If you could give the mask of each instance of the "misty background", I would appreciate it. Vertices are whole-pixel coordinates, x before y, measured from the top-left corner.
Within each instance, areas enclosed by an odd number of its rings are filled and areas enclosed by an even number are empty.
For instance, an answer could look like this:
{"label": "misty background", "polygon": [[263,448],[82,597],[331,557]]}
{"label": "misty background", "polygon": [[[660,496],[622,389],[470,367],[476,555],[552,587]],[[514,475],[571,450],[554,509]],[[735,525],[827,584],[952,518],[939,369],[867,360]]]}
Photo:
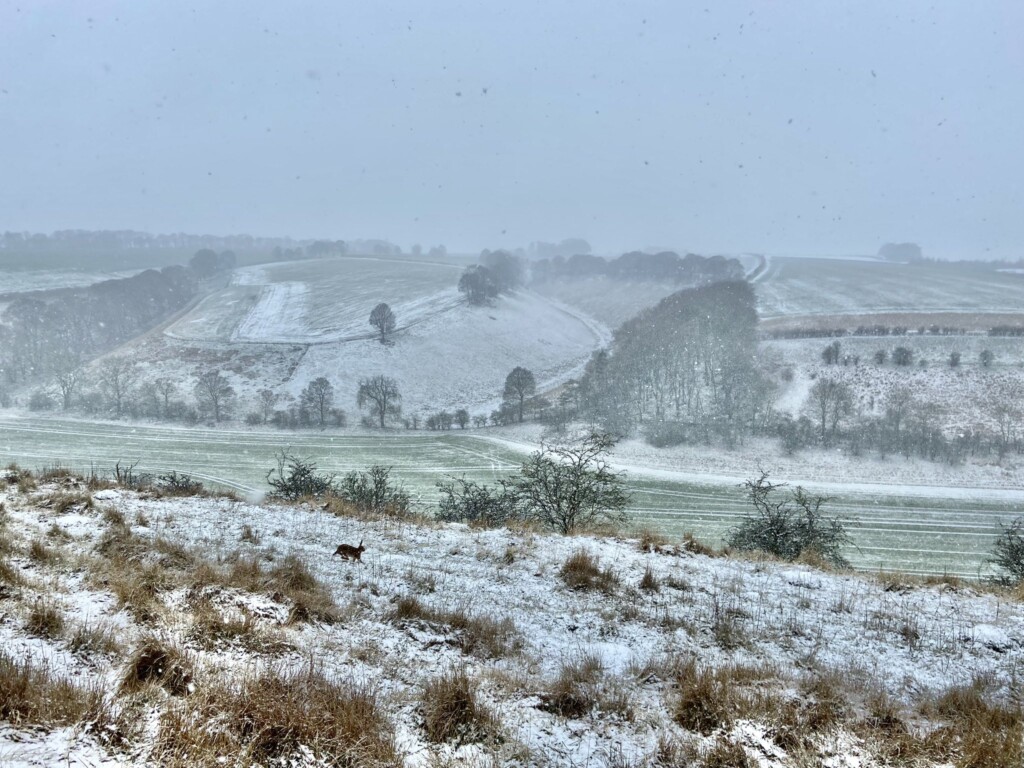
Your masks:
{"label": "misty background", "polygon": [[69,228],[289,235],[297,237],[382,237],[401,243],[445,243],[451,252],[518,246],[537,239],[587,238],[600,254],[650,246],[705,252],[762,251],[801,254],[873,253],[883,242],[909,240],[939,258],[1019,258],[1024,237],[1020,128],[1024,110],[1024,7],[1018,3],[833,3],[521,2],[503,7],[440,0],[432,2],[257,4],[250,3],[1,2],[0,12],[0,229],[38,231]]}

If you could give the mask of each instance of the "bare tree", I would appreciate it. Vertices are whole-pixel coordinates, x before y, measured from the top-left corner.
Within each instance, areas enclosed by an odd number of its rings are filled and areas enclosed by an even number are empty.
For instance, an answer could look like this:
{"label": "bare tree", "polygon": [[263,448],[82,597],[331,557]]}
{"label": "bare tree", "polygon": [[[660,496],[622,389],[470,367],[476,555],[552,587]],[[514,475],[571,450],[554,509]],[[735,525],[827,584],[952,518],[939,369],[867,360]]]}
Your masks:
{"label": "bare tree", "polygon": [[154,386],[161,399],[163,417],[167,418],[170,413],[170,405],[171,399],[177,392],[177,384],[171,379],[164,377],[159,377],[154,382]]}
{"label": "bare tree", "polygon": [[357,403],[360,408],[368,407],[372,418],[378,421],[381,429],[385,428],[386,419],[390,417],[398,418],[401,413],[400,401],[401,397],[395,380],[382,375],[378,375],[368,379],[363,379],[360,383],[357,395]]}
{"label": "bare tree", "polygon": [[265,425],[269,421],[273,413],[275,407],[280,397],[270,389],[261,389],[258,394],[258,398],[260,410],[262,417],[262,421]]}
{"label": "bare tree", "polygon": [[810,390],[810,401],[819,420],[820,438],[823,444],[828,445],[837,432],[842,419],[851,409],[853,401],[851,390],[847,384],[821,376]]}
{"label": "bare tree", "polygon": [[199,376],[194,387],[194,393],[202,408],[212,414],[216,423],[226,417],[235,394],[234,389],[219,370],[209,370]]}
{"label": "bare tree", "polygon": [[536,382],[533,373],[527,369],[517,366],[506,377],[503,395],[506,400],[518,404],[518,422],[524,422],[524,403],[526,398],[534,394],[536,390]]}
{"label": "bare tree", "polygon": [[334,399],[334,388],[326,378],[321,376],[315,379],[308,384],[301,394],[301,400],[302,406],[312,413],[317,420],[320,429],[325,429]]}
{"label": "bare tree", "polygon": [[371,312],[369,319],[370,325],[377,329],[380,335],[380,343],[387,343],[388,337],[394,330],[396,326],[396,317],[387,303],[378,303]]}
{"label": "bare tree", "polygon": [[138,378],[138,369],[134,362],[122,357],[113,357],[104,361],[99,373],[99,383],[101,388],[114,410],[116,417],[120,418],[123,414],[125,407],[130,399],[132,390]]}
{"label": "bare tree", "polygon": [[75,394],[84,384],[85,378],[83,371],[76,368],[74,369],[67,369],[57,375],[57,385],[61,394],[62,400],[62,407],[65,411],[70,409],[73,403]]}

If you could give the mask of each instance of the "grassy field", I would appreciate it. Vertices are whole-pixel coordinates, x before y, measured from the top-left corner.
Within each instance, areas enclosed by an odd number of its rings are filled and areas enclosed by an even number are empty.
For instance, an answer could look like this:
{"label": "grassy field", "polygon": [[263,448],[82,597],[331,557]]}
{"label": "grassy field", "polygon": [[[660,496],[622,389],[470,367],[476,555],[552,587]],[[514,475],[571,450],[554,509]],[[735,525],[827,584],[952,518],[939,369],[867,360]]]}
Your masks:
{"label": "grassy field", "polygon": [[230,286],[206,299],[194,310],[169,328],[168,335],[187,340],[296,343],[312,343],[344,340],[373,333],[367,321],[371,310],[378,303],[387,302],[395,312],[399,328],[454,306],[459,297],[456,288],[460,267],[438,263],[352,257],[284,262],[243,268],[236,271]]}
{"label": "grassy field", "polygon": [[[508,445],[488,439],[484,433],[394,433],[380,436],[339,433],[297,433],[168,428],[148,425],[66,421],[57,419],[0,417],[0,460],[40,468],[57,464],[83,470],[109,471],[116,462],[138,463],[137,471],[154,473],[176,470],[250,494],[267,490],[265,478],[277,451],[287,445],[295,454],[316,459],[321,471],[341,473],[378,464],[390,465],[422,506],[433,506],[437,499],[435,482],[446,474],[462,475],[486,483],[517,467],[524,455]],[[861,487],[836,496],[830,509],[855,521],[851,528],[856,547],[847,554],[859,568],[976,576],[983,567],[999,522],[1007,522],[1019,513],[1019,503],[914,496],[885,498]],[[691,531],[700,538],[717,544],[748,508],[739,485],[657,480],[637,476],[631,479],[633,521],[676,535]]]}
{"label": "grassy field", "polygon": [[883,262],[829,259],[777,258],[771,260],[769,271],[757,284],[760,313],[764,319],[796,315],[854,314],[909,311],[916,312],[1024,312],[1024,276],[1010,275],[979,267],[954,264],[900,264]]}

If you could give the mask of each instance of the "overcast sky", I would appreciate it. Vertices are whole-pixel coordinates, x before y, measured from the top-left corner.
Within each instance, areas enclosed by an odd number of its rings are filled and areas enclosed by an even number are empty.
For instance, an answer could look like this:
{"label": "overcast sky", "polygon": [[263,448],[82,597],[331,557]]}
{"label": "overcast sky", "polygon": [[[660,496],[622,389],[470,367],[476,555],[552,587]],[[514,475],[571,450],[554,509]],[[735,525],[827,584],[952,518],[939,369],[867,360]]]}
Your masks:
{"label": "overcast sky", "polygon": [[518,1],[508,4],[443,0],[272,2],[61,2],[0,0],[0,229],[40,231],[78,227],[343,238],[374,237],[468,251],[579,236],[608,253],[649,245],[703,252],[872,253],[885,241],[917,240],[928,254],[943,257],[1024,257],[1024,2],[1000,2],[686,2]]}

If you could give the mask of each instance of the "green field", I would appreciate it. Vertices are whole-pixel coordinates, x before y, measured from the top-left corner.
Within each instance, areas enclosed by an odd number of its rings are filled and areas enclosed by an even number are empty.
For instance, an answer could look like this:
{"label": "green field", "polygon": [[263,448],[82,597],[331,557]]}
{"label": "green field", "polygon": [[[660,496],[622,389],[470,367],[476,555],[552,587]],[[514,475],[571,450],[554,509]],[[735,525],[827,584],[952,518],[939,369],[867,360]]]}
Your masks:
{"label": "green field", "polygon": [[[138,472],[184,471],[201,479],[249,493],[266,491],[265,477],[279,449],[286,446],[299,455],[314,458],[322,471],[339,473],[379,464],[390,465],[421,505],[432,506],[437,502],[435,482],[445,474],[457,474],[487,483],[519,465],[524,453],[478,433],[394,433],[382,436],[339,433],[305,433],[171,428],[137,424],[99,423],[54,419],[1,417],[0,422],[0,459],[36,469],[58,464],[81,470],[109,471],[116,463],[138,463]],[[982,568],[1000,521],[1007,522],[1020,512],[1020,505],[1009,502],[916,497],[880,497],[861,490],[836,496],[830,509],[855,521],[851,530],[856,546],[846,554],[860,568],[976,576]],[[747,508],[739,485],[633,478],[633,519],[638,526],[648,525],[674,535],[688,531],[716,545]]]}

